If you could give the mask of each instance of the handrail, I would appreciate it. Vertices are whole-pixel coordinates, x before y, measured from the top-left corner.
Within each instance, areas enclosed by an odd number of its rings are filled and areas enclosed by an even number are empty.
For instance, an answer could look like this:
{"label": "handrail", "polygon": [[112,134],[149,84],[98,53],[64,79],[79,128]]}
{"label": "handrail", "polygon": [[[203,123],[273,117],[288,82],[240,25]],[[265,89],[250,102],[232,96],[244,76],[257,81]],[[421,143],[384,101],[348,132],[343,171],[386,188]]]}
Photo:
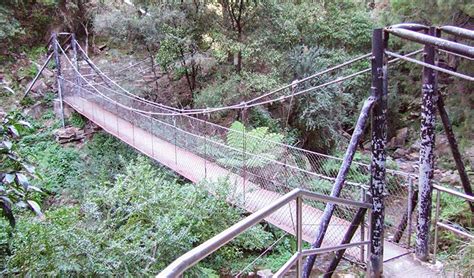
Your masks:
{"label": "handrail", "polygon": [[446,33],[456,36],[467,39],[474,40],[474,31],[468,29],[462,28],[455,26],[442,26],[438,28]]}
{"label": "handrail", "polygon": [[[172,277],[176,277],[180,275],[185,271],[202,260],[227,243],[253,226],[262,221],[266,217],[292,201],[296,200],[297,204],[296,212],[297,214],[297,238],[299,249],[295,255],[297,259],[288,261],[285,265],[290,267],[298,260],[301,262],[303,255],[301,248],[301,243],[302,239],[301,232],[302,220],[301,222],[302,203],[301,199],[304,197],[315,200],[331,202],[336,204],[354,206],[369,209],[371,209],[371,204],[324,195],[312,192],[302,189],[295,189],[281,197],[269,205],[261,209],[240,221],[222,232],[181,256],[169,265],[160,273],[156,276],[157,278]],[[327,247],[330,251],[349,248],[346,246]],[[351,243],[347,246],[352,247],[356,245],[368,244],[369,242]],[[321,252],[315,249],[305,250],[305,252]]]}
{"label": "handrail", "polygon": [[474,197],[457,191],[449,188],[437,185],[433,185],[433,189],[437,190],[436,197],[436,201],[435,220],[433,223],[435,232],[434,237],[434,249],[433,253],[434,263],[436,263],[437,248],[438,242],[438,227],[441,227],[450,231],[462,237],[469,238],[470,240],[474,240],[474,235],[468,233],[445,223],[439,221],[440,207],[440,192],[446,193],[451,195],[465,200],[469,202],[474,202]]}
{"label": "handrail", "polygon": [[439,191],[445,192],[460,198],[462,198],[470,202],[474,202],[474,196],[471,196],[455,190],[445,187],[438,185],[433,185],[433,188]]}
{"label": "handrail", "polygon": [[405,29],[388,27],[384,29],[391,34],[406,39],[423,44],[429,44],[437,47],[441,49],[450,51],[459,54],[474,58],[474,47],[447,40],[416,32]]}

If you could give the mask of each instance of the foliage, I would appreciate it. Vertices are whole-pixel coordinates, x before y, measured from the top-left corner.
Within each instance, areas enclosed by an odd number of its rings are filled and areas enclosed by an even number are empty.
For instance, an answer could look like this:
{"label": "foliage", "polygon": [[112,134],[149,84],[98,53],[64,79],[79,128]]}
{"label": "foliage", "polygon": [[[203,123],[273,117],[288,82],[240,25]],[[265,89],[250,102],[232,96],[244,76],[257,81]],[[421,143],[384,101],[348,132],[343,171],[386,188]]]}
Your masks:
{"label": "foliage", "polygon": [[16,36],[23,33],[24,31],[21,27],[20,22],[13,16],[13,12],[5,7],[1,6],[0,7],[0,23],[2,27],[1,29],[0,27],[0,40],[2,43],[9,42]]}
{"label": "foliage", "polygon": [[[200,189],[190,184],[178,185],[175,179],[163,171],[159,171],[144,159],[129,162],[124,174],[118,175],[113,185],[91,190],[82,204],[51,208],[46,214],[46,221],[37,222],[24,217],[19,223],[11,243],[12,255],[7,258],[7,267],[4,274],[29,275],[105,275],[127,274],[132,275],[151,275],[156,273],[178,256],[199,243],[239,220],[241,211],[229,207],[224,201],[216,200]],[[242,255],[242,250],[258,250],[267,245],[272,236],[257,226],[219,251],[205,265],[211,265],[217,269],[224,267],[230,259],[239,259]]]}
{"label": "foliage", "polygon": [[128,161],[132,160],[137,157],[136,153],[126,145],[122,143],[117,139],[104,133],[98,133],[87,143],[81,152],[71,147],[63,147],[54,141],[52,130],[45,130],[45,131],[23,137],[21,143],[20,152],[36,165],[38,172],[42,173],[43,179],[39,180],[35,180],[39,187],[51,193],[63,193],[69,194],[76,198],[82,198],[91,188],[96,188],[99,184],[108,182],[123,170]]}
{"label": "foliage", "polygon": [[213,107],[221,105],[226,105],[238,103],[238,101],[244,98],[249,98],[257,96],[274,88],[279,84],[275,77],[264,74],[246,72],[242,72],[241,75],[233,75],[225,80],[218,78],[213,85],[208,86],[200,92],[194,95],[195,107]]}
{"label": "foliage", "polygon": [[85,118],[80,114],[76,112],[74,112],[68,119],[69,123],[73,126],[81,129],[84,128],[87,122],[86,118]]}
{"label": "foliage", "polygon": [[246,167],[253,168],[262,167],[269,164],[269,161],[278,159],[282,149],[278,144],[282,142],[283,138],[283,135],[269,132],[268,127],[258,127],[254,129],[248,130],[245,127],[241,122],[237,121],[231,125],[226,138],[226,145],[232,149],[226,151],[226,155],[216,160],[220,163],[227,166],[238,167]]}
{"label": "foliage", "polygon": [[[415,0],[417,1],[409,0],[391,0],[390,3],[389,8],[386,12],[385,17],[386,20],[392,22],[410,22],[415,21],[429,25],[434,24],[459,24],[468,21],[470,17],[474,17],[474,5],[468,1],[460,0],[437,0],[433,1]],[[388,15],[390,11],[391,16]]]}
{"label": "foliage", "polygon": [[16,222],[14,214],[14,206],[31,209],[39,216],[43,216],[40,207],[35,200],[35,192],[41,193],[40,189],[30,184],[29,177],[34,177],[36,173],[35,168],[24,160],[19,154],[17,148],[18,139],[23,132],[32,126],[28,122],[19,119],[14,115],[6,115],[1,119],[0,132],[1,139],[0,146],[0,205],[2,209],[2,213],[8,220],[11,226],[14,227]]}
{"label": "foliage", "polygon": [[75,184],[75,181],[80,178],[80,172],[78,164],[81,160],[79,156],[78,151],[73,148],[69,147],[64,148],[54,141],[52,131],[37,135],[35,134],[25,136],[22,140],[21,153],[31,161],[36,164],[38,172],[42,173],[45,178],[34,182],[47,192],[57,193],[66,188],[72,188],[71,184]]}

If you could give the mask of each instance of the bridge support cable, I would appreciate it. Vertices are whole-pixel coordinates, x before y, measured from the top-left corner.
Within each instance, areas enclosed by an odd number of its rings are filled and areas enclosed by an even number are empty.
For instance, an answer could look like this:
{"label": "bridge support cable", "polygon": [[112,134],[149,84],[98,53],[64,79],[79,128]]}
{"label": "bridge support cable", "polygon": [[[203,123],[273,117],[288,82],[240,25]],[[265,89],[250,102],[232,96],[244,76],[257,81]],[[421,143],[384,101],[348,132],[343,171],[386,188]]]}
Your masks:
{"label": "bridge support cable", "polygon": [[[182,109],[165,105],[160,103],[155,103],[133,94],[112,80],[99,69],[89,58],[78,43],[78,47],[87,63],[99,74],[103,77],[126,93],[143,101],[152,103],[161,107],[167,109],[184,114],[202,114],[229,109],[238,109],[243,108],[245,104],[248,108],[263,104],[259,102],[255,103],[256,101],[292,87],[297,84],[307,81],[316,77],[339,69],[364,59],[370,56],[370,53],[361,56],[335,66],[314,74],[301,80],[295,81],[282,87],[265,94],[239,104],[231,105],[224,107],[197,109]],[[367,69],[348,76],[342,80],[336,79],[334,83],[338,83],[356,76],[371,71]],[[271,101],[283,100],[280,98]],[[292,96],[285,96],[285,99]]]}
{"label": "bridge support cable", "polygon": [[[435,135],[435,128],[436,110],[437,96],[436,71],[429,67],[423,67],[423,73],[421,127],[421,139],[419,169],[419,187],[418,196],[419,202],[417,232],[416,247],[415,251],[417,258],[423,261],[427,261],[429,257],[429,236],[431,224],[432,196],[432,185],[434,161]],[[424,53],[424,62],[431,65],[435,65],[435,46],[426,43]],[[431,27],[429,31],[430,35],[434,36],[436,31],[435,27]]]}
{"label": "bridge support cable", "polygon": [[372,95],[376,100],[372,112],[372,129],[371,133],[372,137],[372,150],[371,173],[369,195],[372,205],[373,210],[369,216],[370,220],[369,226],[371,231],[369,235],[370,243],[367,269],[369,277],[383,277],[383,271],[384,228],[385,212],[385,206],[384,201],[386,182],[386,153],[385,149],[387,137],[387,73],[387,66],[384,55],[384,49],[386,48],[388,37],[387,33],[384,34],[383,29],[374,29],[372,40],[372,86],[371,84]]}
{"label": "bridge support cable", "polygon": [[53,54],[55,53],[50,53],[47,58],[43,65],[42,65],[40,69],[24,93],[22,98],[24,99],[29,93],[36,82],[39,78],[46,67],[49,63],[53,57]]}
{"label": "bridge support cable", "polygon": [[[363,106],[357,122],[348,147],[334,183],[331,194],[332,197],[339,197],[340,195],[355,154],[360,139],[363,135],[367,120],[369,116],[372,107],[376,101],[376,96],[370,96],[365,102]],[[336,207],[334,203],[328,203],[325,209],[316,233],[316,237],[311,246],[313,248],[320,248],[322,244],[331,219]],[[307,257],[304,268],[303,277],[308,278],[315,263],[316,255],[312,255]]]}
{"label": "bridge support cable", "polygon": [[[276,101],[282,101],[288,98],[302,94],[311,92],[317,89],[320,89],[333,84],[339,83],[370,71],[370,69],[366,69],[331,81],[302,91],[296,92],[273,99],[262,101],[255,103],[256,100],[261,98],[262,96],[253,99],[239,104],[223,107],[200,109],[180,109],[153,102],[133,94],[128,91],[100,71],[87,56],[85,56],[89,65],[94,66],[94,71],[98,74],[100,74],[121,90],[131,97],[135,98],[139,101],[143,101],[144,102],[168,111],[170,113],[156,113],[154,114],[167,115],[177,114],[190,116],[193,115],[203,114],[230,109],[240,109],[245,106],[248,108],[275,102]],[[362,59],[367,55],[364,55],[360,57],[347,62],[340,65],[313,75],[310,77],[315,77],[328,72]],[[295,81],[290,84],[272,92],[280,91],[290,86],[294,86],[304,81],[308,80],[308,78]],[[418,54],[421,50],[417,50],[407,54],[403,57],[407,57]],[[396,58],[388,62],[391,63],[400,60],[400,58]],[[78,45],[79,49],[84,54],[82,48]],[[142,111],[146,113],[148,111]],[[95,84],[100,86],[100,84]]]}

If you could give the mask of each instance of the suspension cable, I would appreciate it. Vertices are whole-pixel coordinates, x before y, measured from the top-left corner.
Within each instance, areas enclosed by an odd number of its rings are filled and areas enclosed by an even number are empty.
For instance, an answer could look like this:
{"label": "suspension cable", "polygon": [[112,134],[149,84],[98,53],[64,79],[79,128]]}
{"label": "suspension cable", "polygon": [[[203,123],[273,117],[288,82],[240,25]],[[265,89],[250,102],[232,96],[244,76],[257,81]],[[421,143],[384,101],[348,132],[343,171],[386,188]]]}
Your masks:
{"label": "suspension cable", "polygon": [[[277,101],[281,101],[285,99],[305,93],[309,92],[334,84],[339,83],[370,71],[370,69],[366,69],[325,83],[320,85],[309,88],[305,90],[301,91],[277,98],[250,104],[249,105],[245,102],[232,106],[226,106],[213,108],[209,108],[198,111],[186,112],[190,110],[171,108],[168,106],[163,107],[163,105],[140,98],[139,99],[149,104],[172,110],[175,110],[175,112],[167,113],[163,113],[147,111],[131,108],[139,112],[148,113],[155,115],[195,115],[231,109],[239,109],[245,106],[249,108]],[[109,77],[105,76],[108,80],[115,84],[123,90],[128,94],[134,97],[136,96],[130,93],[112,80]],[[70,64],[72,65],[72,63],[67,56],[62,48],[61,50]],[[85,78],[81,76],[85,81],[88,85],[94,87]],[[95,88],[94,88],[99,94],[104,95]],[[80,75],[82,74],[74,68],[75,71]],[[108,97],[103,95],[112,101],[114,101]]]}
{"label": "suspension cable", "polygon": [[[371,56],[372,54],[368,53],[343,63],[319,72],[300,80],[295,81],[291,83],[262,95],[252,99],[244,102],[244,103],[248,104],[252,104],[254,102],[263,98],[282,91],[296,85],[307,81],[316,77],[330,72],[351,64]],[[202,111],[207,113],[212,112],[224,110],[220,108],[230,109],[237,108],[241,108],[243,103],[236,104],[223,107],[213,108],[189,109],[181,109],[174,107],[169,106],[159,103],[154,103],[165,108],[181,112],[189,111],[196,112],[200,112]],[[122,87],[106,76],[108,80],[125,92],[143,100],[150,102],[150,101],[131,93],[127,90]],[[90,60],[88,61],[95,66],[95,70],[103,74],[84,52],[84,51],[79,44],[78,47],[85,57],[84,58]],[[251,106],[261,105],[257,103],[257,104]]]}
{"label": "suspension cable", "polygon": [[403,60],[427,67],[437,71],[445,73],[454,76],[471,81],[474,81],[474,77],[442,68],[438,66],[433,65],[414,59],[397,54],[389,51],[385,51],[386,54],[390,56],[399,58]]}

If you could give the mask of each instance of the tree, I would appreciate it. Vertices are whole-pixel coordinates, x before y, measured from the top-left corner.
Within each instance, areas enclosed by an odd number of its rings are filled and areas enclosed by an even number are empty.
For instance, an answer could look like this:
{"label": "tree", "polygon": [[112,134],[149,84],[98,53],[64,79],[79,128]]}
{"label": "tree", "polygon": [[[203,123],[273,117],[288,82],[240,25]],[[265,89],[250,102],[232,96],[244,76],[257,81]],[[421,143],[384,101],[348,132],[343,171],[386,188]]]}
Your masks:
{"label": "tree", "polygon": [[221,25],[226,32],[228,37],[231,41],[231,45],[234,44],[233,49],[229,49],[229,54],[233,56],[233,62],[238,73],[242,70],[242,52],[244,47],[245,33],[249,28],[249,22],[255,21],[254,15],[258,5],[251,1],[245,0],[220,0],[219,2],[222,10]]}

